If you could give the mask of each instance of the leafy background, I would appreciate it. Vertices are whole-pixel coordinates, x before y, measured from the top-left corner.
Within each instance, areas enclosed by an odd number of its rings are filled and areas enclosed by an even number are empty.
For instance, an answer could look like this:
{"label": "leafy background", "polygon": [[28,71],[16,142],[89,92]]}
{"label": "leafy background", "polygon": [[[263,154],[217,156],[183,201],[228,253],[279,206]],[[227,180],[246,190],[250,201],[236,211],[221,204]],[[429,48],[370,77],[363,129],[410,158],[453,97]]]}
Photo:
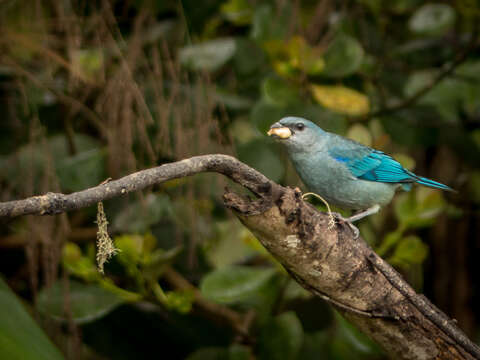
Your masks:
{"label": "leafy background", "polygon": [[[0,2],[0,105],[3,116],[0,125],[0,201],[6,201],[51,191],[72,192],[155,165],[204,153],[230,153],[283,185],[302,186],[284,152],[264,134],[269,125],[286,115],[306,116],[324,128],[393,154],[405,167],[454,187],[459,193],[447,193],[421,188],[398,194],[392,204],[359,225],[363,237],[419,290],[457,321],[470,337],[478,341],[479,289],[476,261],[480,251],[480,60],[478,27],[480,8],[475,0],[440,1],[400,0],[301,1],[220,0],[36,1],[8,0]],[[105,266],[105,277],[98,272],[95,263],[96,211],[94,207],[54,217],[25,217],[1,223],[0,238],[0,358],[17,359],[145,359],[154,354],[171,359],[385,359],[385,354],[319,299],[302,290],[220,203],[224,185],[235,186],[216,174],[205,174],[162,184],[146,191],[104,203],[110,232],[120,252]]]}

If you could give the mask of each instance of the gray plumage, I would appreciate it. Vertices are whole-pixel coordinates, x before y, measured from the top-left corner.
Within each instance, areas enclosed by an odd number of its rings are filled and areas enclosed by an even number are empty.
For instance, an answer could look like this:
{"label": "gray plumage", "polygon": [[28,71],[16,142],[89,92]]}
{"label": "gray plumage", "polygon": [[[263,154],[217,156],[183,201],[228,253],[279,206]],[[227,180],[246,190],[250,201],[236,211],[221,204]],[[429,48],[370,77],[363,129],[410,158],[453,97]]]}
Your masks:
{"label": "gray plumage", "polygon": [[[275,135],[279,134],[283,136],[276,136],[286,147],[289,156],[302,180],[309,190],[321,196],[330,203],[343,208],[356,209],[363,209],[381,206],[389,203],[399,187],[409,191],[412,183],[418,183],[428,186],[447,190],[451,190],[449,187],[429,179],[418,176],[405,169],[395,160],[386,154],[335,134],[327,132],[308,120],[296,117],[287,117],[272,125],[269,135]],[[282,130],[286,131],[288,135],[280,134]]]}

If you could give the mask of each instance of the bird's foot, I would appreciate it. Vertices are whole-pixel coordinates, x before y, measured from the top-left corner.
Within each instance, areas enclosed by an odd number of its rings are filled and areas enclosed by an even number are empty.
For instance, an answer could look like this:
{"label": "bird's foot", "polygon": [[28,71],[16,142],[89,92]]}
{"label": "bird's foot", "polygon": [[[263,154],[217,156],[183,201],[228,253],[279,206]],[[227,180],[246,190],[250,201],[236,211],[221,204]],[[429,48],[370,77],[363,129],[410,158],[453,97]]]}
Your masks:
{"label": "bird's foot", "polygon": [[338,220],[345,223],[349,226],[353,233],[355,239],[359,237],[360,234],[359,229],[352,223],[354,222],[376,213],[380,210],[380,205],[376,204],[369,208],[358,213],[347,218],[342,217],[339,213],[334,213]]}
{"label": "bird's foot", "polygon": [[340,213],[334,212],[332,214],[337,222],[339,223],[343,223],[347,224],[352,231],[354,236],[354,239],[357,239],[359,237],[360,233],[359,229],[351,222],[350,218],[346,218],[341,215]]}
{"label": "bird's foot", "polygon": [[[316,193],[309,192],[302,195],[302,200],[311,195],[319,199],[326,205],[329,218],[328,229],[333,230],[337,223],[344,223],[348,225],[352,231],[355,239],[359,237],[360,233],[359,229],[351,222],[358,220],[357,216],[353,216],[348,218],[344,218],[341,214],[336,212],[332,212],[328,203],[325,199]],[[379,207],[374,209],[369,209],[366,211],[372,211],[377,212]]]}

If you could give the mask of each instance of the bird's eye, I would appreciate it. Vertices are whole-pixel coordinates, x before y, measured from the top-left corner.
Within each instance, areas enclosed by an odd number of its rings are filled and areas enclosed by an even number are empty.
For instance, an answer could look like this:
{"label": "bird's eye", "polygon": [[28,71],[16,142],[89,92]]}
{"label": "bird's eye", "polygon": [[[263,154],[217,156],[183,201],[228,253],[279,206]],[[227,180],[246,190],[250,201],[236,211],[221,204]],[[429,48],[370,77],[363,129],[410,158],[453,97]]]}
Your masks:
{"label": "bird's eye", "polygon": [[305,125],[302,123],[297,123],[295,126],[297,130],[302,131],[304,129]]}

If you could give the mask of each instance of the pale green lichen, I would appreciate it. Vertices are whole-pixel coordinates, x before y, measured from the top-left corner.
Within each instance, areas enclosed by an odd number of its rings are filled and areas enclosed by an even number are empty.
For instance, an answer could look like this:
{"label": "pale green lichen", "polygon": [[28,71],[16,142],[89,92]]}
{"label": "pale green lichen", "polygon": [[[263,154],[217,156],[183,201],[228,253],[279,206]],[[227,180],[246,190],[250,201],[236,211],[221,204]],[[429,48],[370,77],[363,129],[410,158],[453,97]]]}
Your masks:
{"label": "pale green lichen", "polygon": [[113,241],[109,235],[107,229],[108,222],[103,208],[103,203],[99,202],[97,205],[97,218],[96,222],[98,227],[97,236],[97,247],[96,258],[98,271],[102,274],[104,274],[104,264],[119,251],[115,247]]}

